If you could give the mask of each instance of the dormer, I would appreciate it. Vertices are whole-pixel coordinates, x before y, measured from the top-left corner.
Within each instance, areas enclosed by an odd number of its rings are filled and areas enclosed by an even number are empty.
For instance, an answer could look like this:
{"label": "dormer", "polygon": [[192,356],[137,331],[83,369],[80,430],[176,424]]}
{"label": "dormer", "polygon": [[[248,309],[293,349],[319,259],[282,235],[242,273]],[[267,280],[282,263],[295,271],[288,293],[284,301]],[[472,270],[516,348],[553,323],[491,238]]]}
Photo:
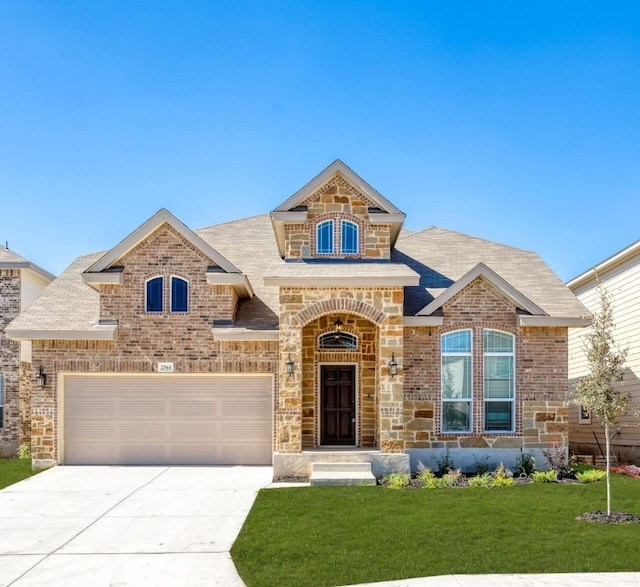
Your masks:
{"label": "dormer", "polygon": [[286,260],[332,260],[345,259],[388,260],[406,216],[341,161],[337,160],[328,167],[271,213],[271,217],[280,254]]}

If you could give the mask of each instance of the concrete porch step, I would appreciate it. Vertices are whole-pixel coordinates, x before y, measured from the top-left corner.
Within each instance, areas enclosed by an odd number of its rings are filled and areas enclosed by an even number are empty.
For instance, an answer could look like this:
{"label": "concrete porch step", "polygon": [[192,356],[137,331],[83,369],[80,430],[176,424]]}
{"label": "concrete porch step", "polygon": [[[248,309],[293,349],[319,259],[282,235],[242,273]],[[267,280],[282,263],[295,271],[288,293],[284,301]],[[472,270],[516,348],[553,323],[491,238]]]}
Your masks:
{"label": "concrete porch step", "polygon": [[342,463],[314,462],[312,468],[310,479],[310,485],[327,486],[331,485],[334,486],[343,485],[347,486],[358,485],[376,485],[377,481],[371,471],[371,464],[368,462],[346,462]]}

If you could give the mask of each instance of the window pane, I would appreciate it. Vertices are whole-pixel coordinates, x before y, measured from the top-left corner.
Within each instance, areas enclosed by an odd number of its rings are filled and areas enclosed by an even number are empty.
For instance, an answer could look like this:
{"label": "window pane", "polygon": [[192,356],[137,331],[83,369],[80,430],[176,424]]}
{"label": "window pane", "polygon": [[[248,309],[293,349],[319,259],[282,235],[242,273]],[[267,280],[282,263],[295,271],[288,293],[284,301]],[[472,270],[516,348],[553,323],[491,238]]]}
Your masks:
{"label": "window pane", "polygon": [[443,398],[471,398],[471,356],[442,356],[442,388]]}
{"label": "window pane", "polygon": [[3,428],[3,413],[4,393],[4,376],[0,374],[0,428]]}
{"label": "window pane", "polygon": [[485,392],[485,397],[490,398],[513,398],[514,385],[513,372],[513,356],[485,356],[484,378]]}
{"label": "window pane", "polygon": [[163,277],[158,277],[148,281],[146,287],[146,312],[163,312]]}
{"label": "window pane", "polygon": [[503,352],[509,353],[513,352],[513,336],[509,334],[491,330],[484,330],[484,353]]}
{"label": "window pane", "polygon": [[465,331],[453,332],[442,336],[442,353],[465,352],[471,352],[471,331]]}
{"label": "window pane", "polygon": [[355,335],[348,333],[326,333],[328,334],[321,335],[319,339],[319,349],[357,349],[357,338]]}
{"label": "window pane", "polygon": [[176,277],[172,277],[171,284],[171,312],[187,312],[188,308],[188,285],[187,281]]}
{"label": "window pane", "polygon": [[327,221],[317,225],[317,253],[322,254],[333,254],[333,221]]}
{"label": "window pane", "polygon": [[471,427],[470,406],[470,402],[443,402],[443,430],[450,432],[465,432],[469,431]]}
{"label": "window pane", "polygon": [[358,251],[358,226],[352,222],[342,221],[342,231],[341,235],[342,239],[342,254],[356,254]]}
{"label": "window pane", "polygon": [[485,402],[485,429],[489,431],[508,431],[513,430],[512,413],[512,402],[502,401],[496,402]]}

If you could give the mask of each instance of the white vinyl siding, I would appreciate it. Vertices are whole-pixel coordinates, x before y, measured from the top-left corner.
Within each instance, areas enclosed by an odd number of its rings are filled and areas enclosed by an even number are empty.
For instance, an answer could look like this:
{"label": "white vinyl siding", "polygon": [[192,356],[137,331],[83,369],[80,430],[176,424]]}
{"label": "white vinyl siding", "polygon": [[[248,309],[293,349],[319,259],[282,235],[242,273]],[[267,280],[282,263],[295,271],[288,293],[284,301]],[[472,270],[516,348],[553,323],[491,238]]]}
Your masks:
{"label": "white vinyl siding", "polygon": [[65,376],[64,384],[64,421],[63,460],[65,464],[256,464],[269,465],[272,459],[272,377],[245,375],[198,376],[178,375],[104,375]]}

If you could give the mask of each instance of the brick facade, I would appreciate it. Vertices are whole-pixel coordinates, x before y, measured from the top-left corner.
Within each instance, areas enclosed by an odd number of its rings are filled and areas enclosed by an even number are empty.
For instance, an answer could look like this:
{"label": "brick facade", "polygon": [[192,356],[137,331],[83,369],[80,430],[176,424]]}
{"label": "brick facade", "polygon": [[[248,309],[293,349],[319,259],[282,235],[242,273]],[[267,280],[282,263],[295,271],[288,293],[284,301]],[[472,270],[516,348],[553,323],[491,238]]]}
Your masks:
{"label": "brick facade", "polygon": [[[31,405],[32,455],[35,460],[54,461],[58,460],[58,373],[152,373],[158,362],[173,362],[176,373],[277,373],[277,341],[213,341],[212,320],[233,318],[238,298],[232,287],[206,284],[206,272],[209,261],[170,227],[163,226],[120,260],[124,268],[123,285],[101,285],[101,318],[118,320],[116,341],[51,340],[33,341],[33,365],[43,365],[47,374],[47,386],[34,389]],[[172,315],[166,302],[162,314],[146,314],[144,304],[146,279],[158,276],[169,277],[176,274],[189,282],[189,313]],[[165,279],[165,300],[168,300],[168,279]]]}
{"label": "brick facade", "polygon": [[0,372],[4,380],[4,397],[3,416],[0,429],[0,454],[14,454],[20,441],[20,382],[19,373],[20,351],[20,343],[7,338],[5,331],[6,326],[19,314],[21,307],[21,273],[19,269],[0,269]]}

